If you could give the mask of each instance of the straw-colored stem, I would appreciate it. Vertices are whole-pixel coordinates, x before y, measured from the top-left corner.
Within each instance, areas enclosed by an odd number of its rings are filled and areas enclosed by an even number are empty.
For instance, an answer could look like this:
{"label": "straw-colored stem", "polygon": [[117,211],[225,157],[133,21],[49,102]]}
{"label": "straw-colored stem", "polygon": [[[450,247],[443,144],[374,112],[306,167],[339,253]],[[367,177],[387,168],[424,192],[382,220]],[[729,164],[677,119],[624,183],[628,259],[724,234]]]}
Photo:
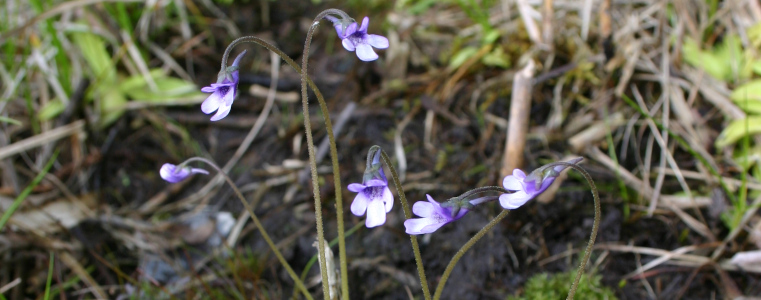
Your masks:
{"label": "straw-colored stem", "polygon": [[474,236],[465,244],[461,247],[451,260],[447,266],[437,286],[434,294],[433,299],[436,300],[440,299],[443,289],[454,267],[463,255],[479,240],[491,229],[508,215],[509,210],[503,210],[502,212],[485,226]]}
{"label": "straw-colored stem", "polygon": [[[400,181],[399,181],[397,173],[385,151],[379,150],[381,153],[381,157],[384,163],[389,169],[401,203],[403,207],[404,214],[406,219],[412,218],[412,212],[406,197]],[[410,238],[417,267],[422,290],[426,300],[430,300],[431,298],[430,292],[427,281],[420,251],[416,236],[410,234]]]}
{"label": "straw-colored stem", "polygon": [[285,268],[289,275],[294,281],[295,284],[302,293],[307,299],[313,299],[306,288],[299,276],[296,274],[287,261],[278,249],[262,225],[260,221],[254,212],[253,209],[235,184],[227,174],[215,163],[207,159],[198,157],[194,157],[189,159],[182,163],[182,165],[195,161],[202,162],[210,166],[223,176],[243,205],[249,214],[256,227],[279,261]]}

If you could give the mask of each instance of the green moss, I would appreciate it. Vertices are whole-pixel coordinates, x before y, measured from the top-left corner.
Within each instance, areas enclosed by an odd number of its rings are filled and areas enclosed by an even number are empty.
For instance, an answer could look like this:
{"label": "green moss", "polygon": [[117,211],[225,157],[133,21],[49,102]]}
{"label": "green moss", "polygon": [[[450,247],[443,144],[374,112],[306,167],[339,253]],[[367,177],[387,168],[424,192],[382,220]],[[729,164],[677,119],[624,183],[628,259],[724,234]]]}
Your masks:
{"label": "green moss", "polygon": [[[568,272],[549,275],[545,273],[535,275],[529,279],[524,288],[523,296],[511,296],[507,298],[510,300],[521,300],[525,299],[538,300],[553,300],[566,298],[577,271],[573,270]],[[600,284],[601,275],[591,275],[584,274],[581,279],[574,298],[577,299],[586,299],[590,300],[597,299],[606,299],[611,300],[616,298],[613,291],[609,288]]]}

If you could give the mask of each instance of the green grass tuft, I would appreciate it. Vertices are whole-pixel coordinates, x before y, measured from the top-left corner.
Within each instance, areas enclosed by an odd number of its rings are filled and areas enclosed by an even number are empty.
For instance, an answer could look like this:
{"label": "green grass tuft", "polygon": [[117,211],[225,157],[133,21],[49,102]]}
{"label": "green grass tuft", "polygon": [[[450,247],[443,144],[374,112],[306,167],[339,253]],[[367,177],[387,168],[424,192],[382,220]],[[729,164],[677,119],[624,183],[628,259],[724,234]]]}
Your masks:
{"label": "green grass tuft", "polygon": [[[521,300],[525,299],[538,300],[553,300],[566,298],[576,273],[573,269],[567,272],[550,275],[543,273],[535,275],[529,279],[525,286],[523,296],[513,296],[507,298],[510,300]],[[584,274],[581,279],[575,297],[577,299],[583,299],[587,300],[602,299],[612,300],[616,298],[613,291],[608,287],[602,286],[600,282],[601,276]]]}

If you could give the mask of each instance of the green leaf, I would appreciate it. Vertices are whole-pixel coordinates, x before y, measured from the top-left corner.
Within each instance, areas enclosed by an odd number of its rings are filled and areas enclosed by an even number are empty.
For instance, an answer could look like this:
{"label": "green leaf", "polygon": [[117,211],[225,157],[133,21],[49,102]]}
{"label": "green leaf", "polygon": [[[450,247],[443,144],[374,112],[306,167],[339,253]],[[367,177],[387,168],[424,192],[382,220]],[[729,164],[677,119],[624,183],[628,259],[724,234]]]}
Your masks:
{"label": "green leaf", "polygon": [[99,85],[111,88],[111,84],[116,80],[116,70],[113,64],[110,56],[106,49],[106,44],[101,37],[91,33],[85,32],[75,32],[71,34],[75,43],[79,48],[88,65],[93,72],[95,77],[99,79]]}
{"label": "green leaf", "polygon": [[[145,77],[139,74],[138,75],[134,75],[120,81],[118,89],[119,88],[122,92],[126,93],[131,90],[143,88],[147,88],[147,85]],[[149,73],[153,80],[157,80],[157,79],[166,77],[165,73],[160,69],[153,69],[149,71]]]}
{"label": "green leaf", "polygon": [[429,9],[432,6],[438,2],[438,0],[420,0],[422,1],[418,1],[408,9],[409,14],[418,15],[424,12]]}
{"label": "green leaf", "polygon": [[698,44],[690,38],[686,38],[683,45],[683,57],[688,64],[700,68],[704,70],[715,78],[722,80],[727,80],[731,76],[729,66],[726,62],[721,60],[713,53],[709,51],[705,51],[701,50]]}
{"label": "green leaf", "polygon": [[746,135],[761,134],[761,116],[749,116],[745,119],[741,119],[732,121],[721,133],[714,144],[718,149],[733,144]]}
{"label": "green leaf", "polygon": [[505,53],[502,47],[497,47],[482,58],[482,62],[484,65],[491,66],[501,67],[507,69],[511,66],[509,55]]}
{"label": "green leaf", "polygon": [[174,101],[180,99],[196,97],[202,94],[194,83],[186,81],[180,78],[168,77],[160,70],[155,70],[150,73],[158,89],[155,91],[150,90],[147,85],[144,77],[140,75],[133,76],[127,79],[120,85],[119,89],[134,100],[158,103]]}
{"label": "green leaf", "polygon": [[64,111],[65,106],[61,100],[56,98],[44,105],[38,112],[38,116],[37,116],[39,120],[44,121],[50,120],[54,118]]}
{"label": "green leaf", "polygon": [[731,93],[730,98],[739,107],[747,112],[754,113],[761,113],[761,79],[757,79],[746,83],[738,87]]}
{"label": "green leaf", "polygon": [[472,47],[466,47],[461,49],[456,53],[454,54],[450,60],[449,68],[454,69],[458,68],[460,66],[472,56],[476,54],[478,52],[478,48]]}
{"label": "green leaf", "polygon": [[761,75],[761,60],[756,60],[758,61],[753,62],[751,66],[752,69],[757,75]]}
{"label": "green leaf", "polygon": [[487,31],[483,38],[484,44],[491,44],[495,42],[501,35],[499,31],[494,29],[491,29]]}
{"label": "green leaf", "polygon": [[0,122],[2,122],[17,125],[21,125],[23,124],[19,121],[11,118],[0,116]]}
{"label": "green leaf", "polygon": [[128,102],[124,95],[117,89],[113,89],[106,92],[101,98],[101,104],[100,102],[102,116],[101,114],[100,126],[105,127],[111,124],[119,118],[124,112],[126,110],[125,105]]}
{"label": "green leaf", "polygon": [[740,78],[747,78],[750,72],[746,72],[742,69],[745,67],[741,41],[737,35],[731,34],[725,36],[722,42],[718,44],[714,52],[715,57],[723,63],[724,80],[732,80],[736,71]]}
{"label": "green leaf", "polygon": [[750,41],[750,43],[753,47],[757,48],[761,46],[761,23],[758,23],[747,29],[746,33]]}

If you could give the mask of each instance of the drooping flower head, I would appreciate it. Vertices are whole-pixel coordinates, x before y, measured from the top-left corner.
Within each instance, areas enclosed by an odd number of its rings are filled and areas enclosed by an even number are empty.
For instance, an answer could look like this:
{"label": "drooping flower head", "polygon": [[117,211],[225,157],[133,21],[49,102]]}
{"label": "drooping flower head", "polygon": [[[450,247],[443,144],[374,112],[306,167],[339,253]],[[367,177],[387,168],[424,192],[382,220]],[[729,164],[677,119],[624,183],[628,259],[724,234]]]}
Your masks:
{"label": "drooping flower head", "polygon": [[[366,227],[370,228],[379,226],[385,223],[386,219],[386,214],[391,211],[393,204],[393,196],[388,186],[388,182],[379,161],[380,153],[379,149],[372,158],[368,160],[368,166],[365,172],[363,183],[353,183],[348,186],[349,190],[357,194],[351,205],[351,212],[358,217],[367,214],[366,223]],[[369,155],[373,155],[372,148]]]}
{"label": "drooping flower head", "polygon": [[[515,191],[514,193],[500,195],[499,200],[502,207],[506,209],[515,209],[523,205],[543,192],[552,184],[557,176],[569,166],[562,164],[552,163],[536,169],[527,176],[521,169],[515,169],[512,175],[506,176],[503,180],[503,187],[508,190]],[[575,158],[566,163],[576,164],[582,160],[582,158]]]}
{"label": "drooping flower head", "polygon": [[235,59],[231,66],[220,71],[217,82],[200,90],[205,93],[211,93],[207,99],[202,103],[201,108],[205,114],[210,114],[216,111],[217,113],[211,119],[211,121],[217,121],[222,119],[229,114],[233,102],[237,96],[237,87],[239,80],[239,62],[246,52],[244,49]]}
{"label": "drooping flower head", "polygon": [[206,170],[198,168],[193,168],[185,166],[183,167],[179,167],[173,164],[165,163],[160,169],[160,174],[161,178],[168,182],[175,183],[183,180],[193,174],[210,174]]}
{"label": "drooping flower head", "polygon": [[359,59],[363,61],[373,61],[379,58],[372,48],[385,49],[389,47],[389,42],[387,38],[379,35],[372,34],[368,34],[367,31],[369,23],[369,18],[365,17],[360,26],[355,22],[347,26],[340,22],[334,22],[334,26],[339,36],[342,40],[342,44],[345,49],[349,51],[355,51]]}
{"label": "drooping flower head", "polygon": [[404,224],[407,234],[415,235],[431,233],[437,230],[448,223],[455,221],[463,217],[469,210],[465,208],[444,207],[438,202],[433,199],[430,195],[426,194],[428,202],[419,201],[414,204],[412,210],[413,213],[422,218],[416,218],[405,220]]}

